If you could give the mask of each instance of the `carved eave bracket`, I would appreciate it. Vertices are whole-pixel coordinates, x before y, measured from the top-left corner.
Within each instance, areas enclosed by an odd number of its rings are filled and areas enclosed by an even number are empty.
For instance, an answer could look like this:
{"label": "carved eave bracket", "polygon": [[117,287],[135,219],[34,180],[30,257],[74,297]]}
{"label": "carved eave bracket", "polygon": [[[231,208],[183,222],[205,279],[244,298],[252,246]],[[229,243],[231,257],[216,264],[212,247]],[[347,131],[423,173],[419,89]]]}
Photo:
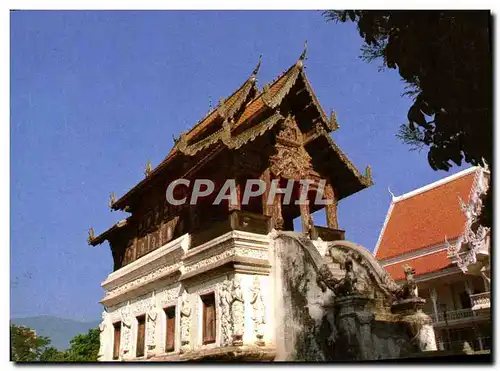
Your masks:
{"label": "carved eave bracket", "polygon": [[109,240],[110,236],[118,229],[122,228],[128,225],[128,222],[129,218],[122,220],[117,223],[110,228],[99,235],[95,236],[94,232],[95,233],[93,228],[90,228],[89,232],[88,241],[89,245],[96,246],[102,243],[106,240]]}
{"label": "carved eave bracket", "polygon": [[226,102],[225,98],[221,98],[218,103],[217,107],[216,108],[217,114],[223,119],[227,118],[226,117],[227,109],[225,102],[226,104]]}

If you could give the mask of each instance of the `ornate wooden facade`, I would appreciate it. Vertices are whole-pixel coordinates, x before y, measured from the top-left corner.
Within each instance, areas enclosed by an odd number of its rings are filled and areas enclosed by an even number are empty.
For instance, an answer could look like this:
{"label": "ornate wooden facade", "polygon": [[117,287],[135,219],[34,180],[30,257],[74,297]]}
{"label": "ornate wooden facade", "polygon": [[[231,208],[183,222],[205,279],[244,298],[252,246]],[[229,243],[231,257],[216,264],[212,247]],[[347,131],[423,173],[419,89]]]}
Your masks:
{"label": "ornate wooden facade", "polygon": [[[143,180],[119,199],[112,195],[110,205],[111,209],[129,212],[130,216],[98,236],[90,232],[89,243],[94,246],[108,240],[113,254],[115,271],[186,233],[190,233],[194,247],[231,229],[245,230],[265,234],[272,229],[293,230],[293,219],[301,216],[303,232],[313,229],[311,214],[325,206],[314,203],[320,179],[327,180],[323,195],[334,202],[326,207],[328,230],[320,228],[310,235],[343,237],[343,231],[338,231],[337,212],[338,201],[372,184],[370,168],[362,175],[334,142],[329,133],[339,128],[335,115],[326,116],[304,72],[303,63],[305,52],[297,62],[272,82],[259,90],[255,81],[261,61],[241,87],[226,99],[222,99],[216,107],[189,131],[174,139],[175,145],[162,163],[153,169],[149,162]],[[210,179],[217,185],[213,195],[200,199],[196,205],[171,205],[166,201],[165,191],[170,183],[179,178],[191,180],[191,186],[195,179]],[[283,203],[283,194],[277,194],[272,205],[267,205],[269,186],[275,178],[284,188],[288,179],[308,179],[312,181],[307,204],[297,205],[293,203],[301,194],[301,184],[295,183],[292,203]],[[247,179],[261,179],[267,184],[267,190],[259,199],[251,199],[247,205],[242,204],[241,198]],[[236,179],[238,198],[234,205],[225,200],[219,205],[213,205],[213,201],[226,179]],[[176,198],[190,197],[191,188],[178,186]]]}

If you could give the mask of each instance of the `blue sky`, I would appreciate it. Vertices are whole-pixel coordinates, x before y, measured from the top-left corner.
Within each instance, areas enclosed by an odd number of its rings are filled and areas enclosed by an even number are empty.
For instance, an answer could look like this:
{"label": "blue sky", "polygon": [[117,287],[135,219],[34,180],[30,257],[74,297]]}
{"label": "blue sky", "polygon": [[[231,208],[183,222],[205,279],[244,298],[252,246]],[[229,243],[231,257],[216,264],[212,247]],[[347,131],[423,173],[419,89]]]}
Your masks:
{"label": "blue sky", "polygon": [[[367,64],[358,58],[362,40],[353,24],[326,23],[317,11],[263,12],[167,12],[133,11],[121,12],[12,12],[11,20],[11,316],[53,315],[82,320],[98,320],[101,308],[98,302],[104,294],[99,284],[112,270],[112,258],[107,244],[94,248],[87,246],[87,229],[92,226],[98,234],[124,217],[124,213],[110,212],[107,204],[111,190],[120,196],[142,179],[145,165],[150,158],[154,167],[160,163],[172,146],[172,135],[192,127],[209,109],[209,102],[230,94],[250,75],[261,53],[263,57],[259,78],[260,85],[271,80],[295,62],[302,51],[304,39],[308,41],[307,75],[325,111],[335,109],[340,127],[332,137],[362,172],[367,164],[371,164],[375,185],[339,202],[339,222],[348,239],[373,250],[390,203],[389,187],[397,196],[463,169],[455,167],[449,172],[434,172],[427,163],[427,151],[412,152],[395,137],[398,125],[405,122],[410,100],[401,96],[404,86],[395,70],[379,72],[377,63]],[[317,224],[324,224],[324,215],[315,216]]]}

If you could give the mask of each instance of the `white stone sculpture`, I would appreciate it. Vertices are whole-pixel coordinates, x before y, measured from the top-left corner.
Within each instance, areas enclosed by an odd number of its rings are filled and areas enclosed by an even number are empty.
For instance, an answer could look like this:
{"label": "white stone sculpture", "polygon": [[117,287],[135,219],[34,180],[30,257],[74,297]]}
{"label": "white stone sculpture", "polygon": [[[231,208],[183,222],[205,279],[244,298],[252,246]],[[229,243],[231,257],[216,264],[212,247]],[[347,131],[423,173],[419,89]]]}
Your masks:
{"label": "white stone sculpture", "polygon": [[265,317],[265,307],[264,302],[262,298],[261,290],[259,278],[255,276],[253,281],[251,302],[253,311],[252,319],[254,323],[254,330],[257,338],[256,345],[263,345],[265,344],[263,340],[264,332],[264,326],[266,322]]}
{"label": "white stone sculpture", "polygon": [[189,349],[190,336],[191,316],[192,309],[190,303],[189,296],[185,290],[181,298],[181,309],[180,313],[181,319],[181,352],[184,352]]}
{"label": "white stone sculpture", "polygon": [[108,315],[106,311],[102,311],[102,321],[99,325],[100,335],[100,346],[98,355],[97,359],[100,360],[105,360],[105,358],[107,358],[109,346],[109,342],[110,338],[107,333],[108,333],[107,328],[109,328],[108,323]]}
{"label": "white stone sculpture", "polygon": [[233,345],[242,345],[244,341],[242,341],[244,330],[244,300],[240,281],[238,277],[236,277],[233,282],[232,293],[231,291],[232,301],[231,310],[233,326]]}

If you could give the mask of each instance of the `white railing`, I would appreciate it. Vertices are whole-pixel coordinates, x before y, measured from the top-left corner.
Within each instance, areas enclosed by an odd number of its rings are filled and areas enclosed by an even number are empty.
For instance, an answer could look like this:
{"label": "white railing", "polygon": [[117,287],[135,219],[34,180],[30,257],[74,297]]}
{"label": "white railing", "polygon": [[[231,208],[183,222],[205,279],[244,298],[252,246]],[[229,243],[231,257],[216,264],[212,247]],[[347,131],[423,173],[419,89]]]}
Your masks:
{"label": "white railing", "polygon": [[436,320],[436,316],[437,315],[433,314],[430,315],[434,323],[458,320],[461,319],[472,317],[474,316],[474,312],[469,308],[465,308],[467,309],[461,309],[452,311],[440,312],[438,313],[438,317]]}
{"label": "white railing", "polygon": [[475,294],[470,296],[471,301],[472,305],[472,310],[489,309],[491,304],[490,301],[490,292],[483,292],[485,293]]}

